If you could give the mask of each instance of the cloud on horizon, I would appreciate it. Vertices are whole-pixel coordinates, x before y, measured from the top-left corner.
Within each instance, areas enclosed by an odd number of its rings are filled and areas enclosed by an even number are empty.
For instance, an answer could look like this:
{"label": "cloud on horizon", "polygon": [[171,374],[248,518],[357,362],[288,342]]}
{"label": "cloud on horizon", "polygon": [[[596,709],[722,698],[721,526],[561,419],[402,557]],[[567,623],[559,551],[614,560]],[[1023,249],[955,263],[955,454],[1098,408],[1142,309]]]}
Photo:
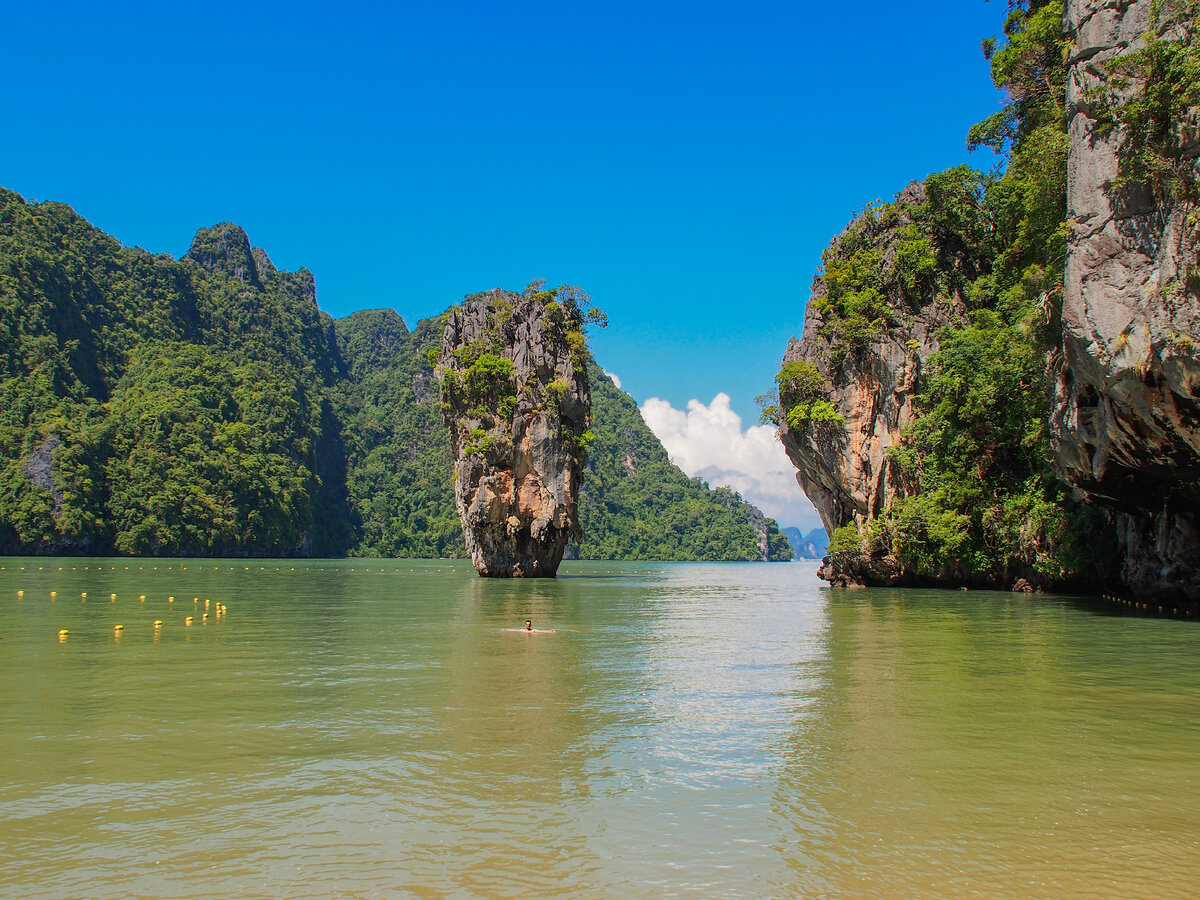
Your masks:
{"label": "cloud on horizon", "polygon": [[730,407],[730,397],[721,391],[708,406],[695,399],[689,400],[686,411],[675,409],[668,401],[653,397],[646,400],[640,408],[643,419],[663,444],[675,464],[690,476],[699,476],[713,486],[722,485],[732,488],[784,527],[796,525],[806,532],[821,525],[818,514],[796,482],[794,468],[777,437],[776,429],[769,425],[753,425],[743,430],[742,418]]}

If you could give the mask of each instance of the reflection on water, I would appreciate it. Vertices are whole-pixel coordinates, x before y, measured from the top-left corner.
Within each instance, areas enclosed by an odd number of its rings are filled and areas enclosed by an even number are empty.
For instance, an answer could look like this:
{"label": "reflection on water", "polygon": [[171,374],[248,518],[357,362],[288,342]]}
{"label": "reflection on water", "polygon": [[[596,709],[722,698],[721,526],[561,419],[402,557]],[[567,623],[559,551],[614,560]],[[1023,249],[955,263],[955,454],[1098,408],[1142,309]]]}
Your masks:
{"label": "reflection on water", "polygon": [[1101,617],[1067,603],[991,592],[829,591],[829,655],[814,714],[796,725],[786,773],[776,788],[775,818],[802,851],[792,858],[797,892],[849,896],[1190,896],[1200,884],[1200,814],[1192,802],[1200,785],[1200,691],[1193,673],[1200,633],[1185,623]]}
{"label": "reflection on water", "polygon": [[[1200,785],[1200,689],[1194,677],[1200,630],[1180,622],[1110,618],[1061,600],[986,593],[828,590],[805,564],[565,564],[563,578],[523,582],[480,579],[464,564],[428,561],[207,562],[7,559],[0,574],[0,895],[37,897],[584,896],[1190,896],[1200,880],[1200,814],[1190,804]],[[229,605],[228,617],[200,621],[205,598]],[[505,633],[528,618],[555,634]]]}

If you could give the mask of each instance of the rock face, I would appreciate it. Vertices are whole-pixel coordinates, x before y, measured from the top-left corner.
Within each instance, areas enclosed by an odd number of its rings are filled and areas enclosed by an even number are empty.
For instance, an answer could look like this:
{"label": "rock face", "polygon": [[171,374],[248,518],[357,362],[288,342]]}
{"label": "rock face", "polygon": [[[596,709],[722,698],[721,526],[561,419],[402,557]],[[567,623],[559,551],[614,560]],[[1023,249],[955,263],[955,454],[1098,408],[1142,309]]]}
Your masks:
{"label": "rock face", "polygon": [[[1070,0],[1067,21],[1074,42],[1067,101],[1070,124],[1068,215],[1071,227],[1063,309],[1062,371],[1057,383],[1050,430],[1056,467],[1062,476],[1091,501],[1113,510],[1125,557],[1123,578],[1138,596],[1169,603],[1200,603],[1200,310],[1196,205],[1143,186],[1113,187],[1128,143],[1123,128],[1106,127],[1096,96],[1120,99],[1141,88],[1136,79],[1126,86],[1112,76],[1122,57],[1145,46],[1145,34],[1152,28],[1164,39],[1191,41],[1192,35],[1184,24],[1152,21],[1151,0]],[[1200,146],[1195,121],[1180,124],[1182,164],[1195,170]]]}
{"label": "rock face", "polygon": [[455,498],[468,550],[477,570],[484,576],[554,577],[569,538],[578,534],[577,500],[591,405],[582,312],[570,290],[546,291],[531,289],[522,294],[495,290],[472,296],[447,315],[437,370],[442,385],[443,409],[455,460]]}
{"label": "rock face", "polygon": [[[194,237],[190,248],[183,258],[194,260],[210,273],[221,272],[246,285],[261,287],[258,266],[247,235],[243,229],[231,222],[224,222],[209,228],[200,229]],[[264,252],[261,259],[267,259]]]}
{"label": "rock face", "polygon": [[[923,362],[938,349],[937,329],[962,317],[962,300],[929,295],[895,301],[902,323],[882,330],[868,342],[847,354],[835,350],[834,342],[824,333],[826,320],[819,307],[826,285],[819,280],[808,305],[801,340],[791,339],[782,362],[810,363],[833,388],[828,398],[845,424],[810,424],[800,428],[790,427],[785,417],[781,417],[780,438],[797,471],[797,481],[818,510],[827,533],[850,522],[861,523],[881,513],[893,498],[905,495],[905,486],[885,451],[898,441],[901,430],[915,418],[912,404]],[[885,263],[894,249],[896,232],[907,222],[903,218],[882,229],[869,229]],[[895,198],[902,207],[924,202],[924,187],[915,181]],[[861,226],[857,221],[833,241],[827,255],[840,253],[843,240]]]}
{"label": "rock face", "polygon": [[55,481],[53,467],[53,453],[62,445],[56,435],[51,435],[42,443],[22,465],[22,471],[32,484],[40,488],[50,495],[53,501],[52,516],[57,520],[61,516],[64,497],[62,489]]}

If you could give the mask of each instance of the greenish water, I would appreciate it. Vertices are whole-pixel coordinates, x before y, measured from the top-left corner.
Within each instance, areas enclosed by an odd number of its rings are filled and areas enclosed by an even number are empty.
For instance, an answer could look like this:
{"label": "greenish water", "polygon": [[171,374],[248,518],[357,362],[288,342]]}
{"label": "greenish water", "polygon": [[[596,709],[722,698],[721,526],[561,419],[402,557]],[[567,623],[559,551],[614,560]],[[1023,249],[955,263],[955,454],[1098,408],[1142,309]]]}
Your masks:
{"label": "greenish water", "polygon": [[[663,897],[1195,896],[1200,880],[1200,627],[1181,621],[1116,617],[1063,598],[972,592],[829,590],[806,564],[568,564],[557,581],[484,581],[459,562],[251,562],[8,559],[0,560],[0,897],[388,897],[497,896]],[[528,617],[554,635],[504,633]]]}

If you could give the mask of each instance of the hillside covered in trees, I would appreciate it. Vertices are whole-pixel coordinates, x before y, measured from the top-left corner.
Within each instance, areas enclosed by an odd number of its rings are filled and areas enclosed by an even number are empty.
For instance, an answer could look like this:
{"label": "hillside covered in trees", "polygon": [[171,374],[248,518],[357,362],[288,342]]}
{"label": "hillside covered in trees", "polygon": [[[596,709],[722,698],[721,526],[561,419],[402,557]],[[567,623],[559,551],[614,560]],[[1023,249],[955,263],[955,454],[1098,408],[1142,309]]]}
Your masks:
{"label": "hillside covered in trees", "polygon": [[1066,3],[1061,0],[1013,0],[1000,36],[982,43],[994,82],[1009,102],[969,130],[967,143],[996,151],[1004,163],[991,173],[960,165],[911,184],[890,201],[870,203],[829,245],[812,288],[802,336],[789,344],[777,380],[779,401],[764,412],[779,424],[783,441],[832,538],[823,575],[836,583],[972,585],[1018,589],[1117,590],[1121,584],[1161,603],[1200,609],[1197,423],[1200,228],[1195,210],[1200,172],[1200,56],[1193,39],[1200,22],[1197,0]]}
{"label": "hillside covered in trees", "polygon": [[[181,555],[462,556],[465,548],[454,506],[450,452],[429,352],[441,344],[441,318],[423,320],[411,331],[393,310],[362,310],[336,322],[318,308],[312,273],[280,271],[229,222],[199,232],[181,259],[123,246],[60,203],[27,203],[16,193],[0,189],[0,552]],[[687,479],[668,459],[630,399],[600,374],[594,407],[594,434],[584,486],[582,557],[588,558],[719,559],[788,558],[791,553],[775,525],[734,494]]]}

